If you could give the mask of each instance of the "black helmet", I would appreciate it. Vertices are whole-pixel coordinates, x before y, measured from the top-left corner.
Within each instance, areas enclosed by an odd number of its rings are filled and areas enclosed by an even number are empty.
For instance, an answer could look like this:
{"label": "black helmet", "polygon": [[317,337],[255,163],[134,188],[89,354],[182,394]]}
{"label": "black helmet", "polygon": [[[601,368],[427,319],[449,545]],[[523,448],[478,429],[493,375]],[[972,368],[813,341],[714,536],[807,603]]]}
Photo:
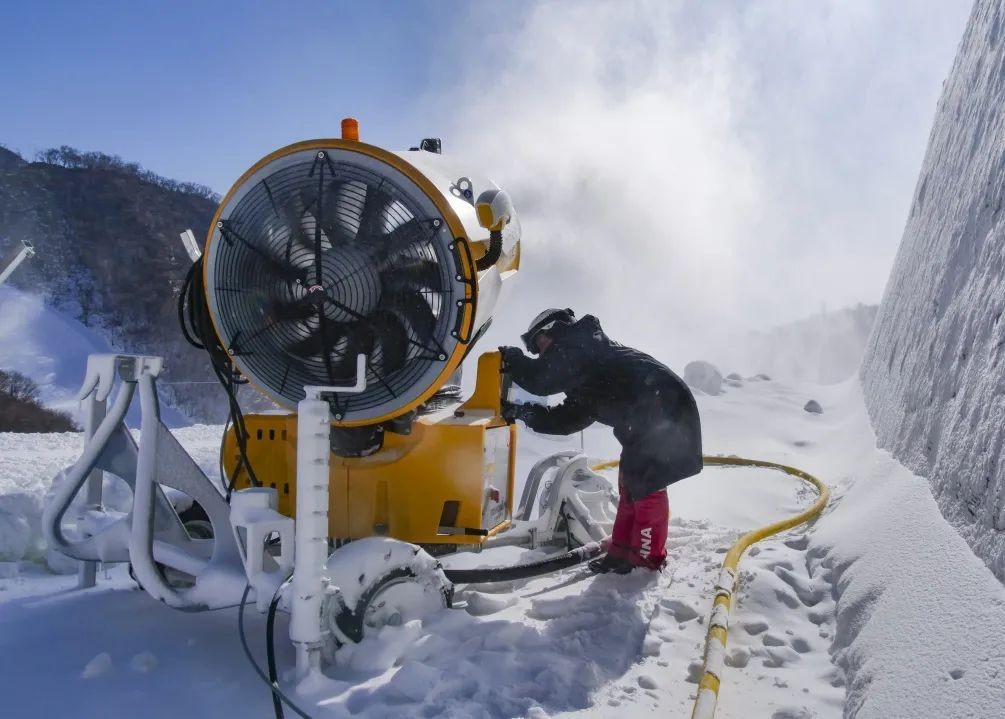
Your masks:
{"label": "black helmet", "polygon": [[546,333],[557,323],[568,325],[575,323],[575,315],[572,309],[548,309],[536,316],[530,325],[528,331],[521,336],[524,345],[531,354],[537,354],[536,338],[542,333]]}

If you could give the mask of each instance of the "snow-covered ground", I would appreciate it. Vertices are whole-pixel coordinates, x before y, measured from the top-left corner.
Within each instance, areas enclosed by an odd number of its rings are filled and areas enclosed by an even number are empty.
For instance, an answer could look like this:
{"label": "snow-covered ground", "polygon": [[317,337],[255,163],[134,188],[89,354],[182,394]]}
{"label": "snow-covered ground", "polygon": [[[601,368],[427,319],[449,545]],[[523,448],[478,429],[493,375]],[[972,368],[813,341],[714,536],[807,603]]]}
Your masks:
{"label": "snow-covered ground", "polygon": [[[999,717],[1005,702],[1005,590],[942,517],[926,484],[876,449],[857,382],[823,388],[750,381],[717,397],[699,397],[707,451],[786,461],[819,475],[833,487],[833,503],[815,526],[763,542],[744,557],[718,717]],[[713,580],[726,548],[740,532],[797,511],[812,501],[811,493],[789,477],[763,470],[710,469],[671,488],[670,562],[663,575],[588,576],[579,568],[517,584],[463,588],[456,597],[466,608],[442,613],[424,622],[390,629],[343,654],[327,681],[308,687],[286,686],[313,716],[592,717],[687,716],[695,692]],[[135,589],[121,566],[106,570],[95,590],[74,591],[74,577],[50,574],[36,560],[0,565],[0,623],[4,716],[270,716],[270,697],[241,654],[234,609],[187,615],[167,608]],[[34,528],[48,479],[79,451],[79,435],[0,435],[0,515],[25,519],[9,536],[29,537],[29,557],[41,557]],[[219,427],[191,427],[177,433],[207,472],[215,468]],[[558,442],[521,432],[520,477],[536,456],[579,444],[579,436]],[[603,429],[590,429],[582,440],[590,456],[609,458],[618,450],[613,438]],[[529,553],[513,548],[456,558],[467,563],[508,563]],[[264,661],[264,620],[252,611],[247,624],[253,647]],[[824,406],[822,416],[801,411],[811,396]],[[280,665],[291,666],[292,650],[280,640]]]}

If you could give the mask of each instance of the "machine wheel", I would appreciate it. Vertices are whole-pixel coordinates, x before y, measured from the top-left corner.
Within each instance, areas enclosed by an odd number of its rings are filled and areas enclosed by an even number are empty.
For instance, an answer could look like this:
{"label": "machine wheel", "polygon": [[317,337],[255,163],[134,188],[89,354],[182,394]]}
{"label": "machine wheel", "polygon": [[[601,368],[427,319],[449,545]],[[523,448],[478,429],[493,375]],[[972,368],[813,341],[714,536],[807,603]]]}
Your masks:
{"label": "machine wheel", "polygon": [[197,503],[193,502],[189,508],[179,514],[179,518],[188,534],[193,539],[212,539],[214,535],[212,525],[204,509]]}
{"label": "machine wheel", "polygon": [[337,645],[349,642],[357,643],[386,626],[399,626],[411,621],[424,618],[452,605],[453,588],[438,562],[417,546],[391,539],[371,538],[353,542],[333,553],[328,562],[332,590],[326,599],[323,609],[324,622]]}
{"label": "machine wheel", "polygon": [[[214,535],[212,526],[204,509],[197,503],[193,502],[190,507],[179,513],[179,518],[191,539],[213,539]],[[175,588],[182,589],[188,588],[194,585],[194,578],[189,575],[159,563],[155,563],[166,583]],[[143,587],[135,575],[131,561],[128,566],[128,574],[141,590]]]}

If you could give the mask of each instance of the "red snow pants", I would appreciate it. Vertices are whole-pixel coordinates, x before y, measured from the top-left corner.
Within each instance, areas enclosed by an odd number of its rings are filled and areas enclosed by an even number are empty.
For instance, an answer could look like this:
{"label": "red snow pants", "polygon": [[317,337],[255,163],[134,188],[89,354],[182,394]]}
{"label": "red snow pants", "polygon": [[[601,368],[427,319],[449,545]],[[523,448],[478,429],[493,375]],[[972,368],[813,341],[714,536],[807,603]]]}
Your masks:
{"label": "red snow pants", "polygon": [[640,498],[630,499],[624,485],[623,473],[619,472],[619,486],[620,498],[608,552],[613,557],[627,560],[634,565],[651,569],[661,569],[666,561],[666,544],[670,516],[668,495],[665,488]]}

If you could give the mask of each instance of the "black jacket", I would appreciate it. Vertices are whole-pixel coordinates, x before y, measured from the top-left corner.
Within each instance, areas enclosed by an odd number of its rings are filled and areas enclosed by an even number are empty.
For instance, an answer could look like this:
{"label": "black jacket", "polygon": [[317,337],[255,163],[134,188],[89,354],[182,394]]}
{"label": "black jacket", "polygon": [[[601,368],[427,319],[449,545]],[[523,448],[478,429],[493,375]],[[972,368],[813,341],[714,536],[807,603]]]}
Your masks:
{"label": "black jacket", "polygon": [[701,471],[702,463],[700,420],[693,395],[684,382],[666,366],[640,351],[618,344],[607,337],[595,316],[587,315],[571,325],[558,324],[549,332],[553,345],[537,359],[512,351],[507,352],[506,361],[513,381],[530,392],[539,395],[565,393],[566,401],[555,407],[528,405],[521,408],[519,415],[532,430],[547,434],[572,434],[596,422],[611,426],[622,447],[621,466],[627,491],[632,498],[639,498]]}

